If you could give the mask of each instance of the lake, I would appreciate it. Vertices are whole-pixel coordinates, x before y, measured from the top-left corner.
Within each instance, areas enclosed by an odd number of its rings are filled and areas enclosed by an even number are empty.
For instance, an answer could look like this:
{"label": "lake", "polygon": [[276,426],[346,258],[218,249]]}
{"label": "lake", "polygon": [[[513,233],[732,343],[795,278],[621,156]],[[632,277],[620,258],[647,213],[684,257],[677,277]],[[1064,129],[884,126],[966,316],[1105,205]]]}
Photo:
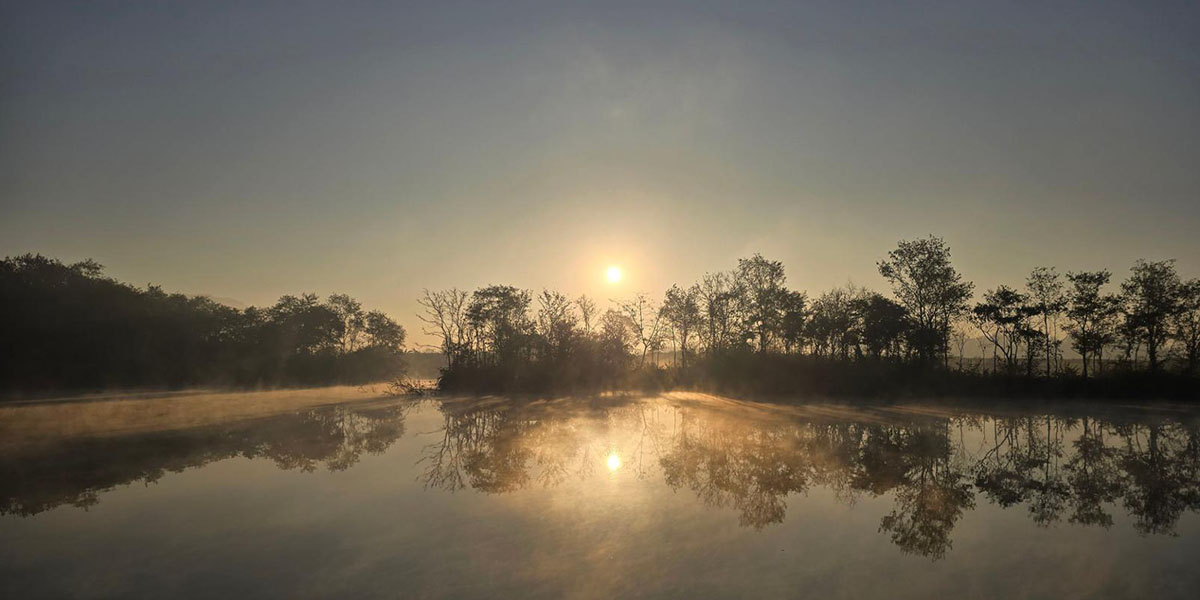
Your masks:
{"label": "lake", "polygon": [[1200,587],[1200,410],[1181,406],[1062,403],[763,404],[693,393],[556,398],[391,398],[370,389],[338,388],[264,393],[184,393],[0,406],[0,598],[198,597],[355,598],[889,597],[1191,598]]}

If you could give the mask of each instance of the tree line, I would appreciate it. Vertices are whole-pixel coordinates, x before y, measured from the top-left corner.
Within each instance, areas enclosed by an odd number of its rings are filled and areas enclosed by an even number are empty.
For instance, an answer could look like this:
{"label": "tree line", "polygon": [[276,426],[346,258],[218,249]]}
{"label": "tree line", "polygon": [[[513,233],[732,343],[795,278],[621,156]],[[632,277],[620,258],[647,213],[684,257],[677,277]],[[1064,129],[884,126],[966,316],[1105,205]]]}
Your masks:
{"label": "tree line", "polygon": [[0,391],[27,392],[139,387],[178,387],[213,384],[241,386],[310,385],[380,381],[402,374],[405,329],[382,311],[364,309],[360,302],[345,294],[333,294],[323,301],[314,294],[284,295],[272,307],[237,309],[205,297],[166,292],[158,286],[134,287],[105,276],[101,265],[89,260],[68,265],[42,255],[26,255],[0,260],[0,354]]}
{"label": "tree line", "polygon": [[[733,270],[709,273],[691,286],[674,285],[658,299],[641,293],[600,310],[593,299],[546,290],[538,294],[508,285],[490,285],[469,293],[458,289],[424,291],[420,301],[427,333],[437,338],[448,362],[440,381],[443,389],[524,390],[749,383],[748,379],[780,380],[773,391],[792,391],[799,379],[844,381],[860,392],[864,373],[910,379],[952,374],[955,381],[1011,379],[1076,380],[1137,374],[1141,377],[1186,379],[1193,391],[1200,353],[1200,280],[1181,281],[1172,260],[1153,262],[1138,260],[1116,290],[1108,290],[1112,274],[1108,270],[1060,273],[1053,267],[1036,267],[1021,287],[997,286],[975,301],[975,287],[953,267],[949,246],[938,236],[901,242],[876,264],[879,272],[890,285],[890,295],[848,284],[814,296],[788,287],[783,264],[758,254],[739,260]],[[973,341],[983,359],[965,360],[964,349]],[[1080,359],[1066,359],[1067,346],[1079,353]],[[828,381],[822,391],[837,391],[839,383]]]}

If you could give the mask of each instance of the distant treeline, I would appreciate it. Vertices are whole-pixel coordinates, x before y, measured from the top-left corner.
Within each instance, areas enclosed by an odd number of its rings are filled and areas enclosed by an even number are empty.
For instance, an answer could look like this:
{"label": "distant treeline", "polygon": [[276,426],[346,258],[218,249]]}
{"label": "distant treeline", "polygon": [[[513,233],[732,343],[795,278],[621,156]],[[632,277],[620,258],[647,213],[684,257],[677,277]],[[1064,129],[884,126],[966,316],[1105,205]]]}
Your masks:
{"label": "distant treeline", "polygon": [[91,260],[69,265],[38,255],[25,255],[0,261],[0,392],[30,392],[139,387],[177,387],[203,385],[266,386],[373,382],[402,374],[405,329],[381,311],[365,311],[358,300],[336,293],[323,302],[313,294],[283,296],[273,307],[236,309],[205,297],[168,293],[155,285],[142,289],[104,277],[101,266]]}
{"label": "distant treeline", "polygon": [[[658,300],[641,293],[602,312],[593,300],[546,290],[539,293],[496,284],[469,293],[461,290],[423,291],[423,317],[448,360],[440,381],[441,389],[475,391],[563,391],[592,389],[694,387],[726,391],[879,395],[911,393],[980,394],[1039,393],[1047,394],[1104,393],[1123,395],[1195,395],[1200,351],[1200,280],[1181,281],[1172,261],[1137,261],[1117,291],[1108,291],[1111,275],[1107,270],[1060,273],[1051,267],[1038,267],[1020,287],[998,286],[975,301],[974,287],[952,266],[949,248],[940,237],[902,241],[876,265],[891,287],[891,296],[849,285],[813,296],[787,288],[783,264],[757,255],[740,260],[733,271],[710,273],[691,286],[673,286]],[[978,343],[985,360],[963,361],[966,343]],[[1087,379],[1105,377],[1104,385],[1090,386]],[[1082,359],[1065,360],[1067,346]]]}

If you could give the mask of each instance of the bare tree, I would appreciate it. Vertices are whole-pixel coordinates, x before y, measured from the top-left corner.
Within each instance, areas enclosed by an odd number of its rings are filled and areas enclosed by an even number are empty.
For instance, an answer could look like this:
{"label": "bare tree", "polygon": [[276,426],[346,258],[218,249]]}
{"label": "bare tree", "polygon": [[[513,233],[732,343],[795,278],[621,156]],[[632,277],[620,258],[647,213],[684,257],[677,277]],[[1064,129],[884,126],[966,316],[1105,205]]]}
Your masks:
{"label": "bare tree", "polygon": [[646,358],[661,348],[664,336],[661,313],[645,293],[639,293],[631,300],[620,304],[621,311],[629,318],[633,333],[642,350],[639,366],[645,366]]}
{"label": "bare tree", "polygon": [[425,334],[439,337],[441,350],[446,357],[450,368],[454,367],[470,347],[469,326],[466,312],[469,294],[454,287],[448,290],[434,291],[423,289],[423,296],[417,300],[425,312],[417,317],[427,325],[423,330]]}
{"label": "bare tree", "polygon": [[593,331],[596,324],[595,320],[598,314],[596,303],[585,295],[581,295],[575,302],[576,306],[579,310],[584,332],[590,335]]}
{"label": "bare tree", "polygon": [[968,337],[966,332],[960,327],[955,327],[951,334],[952,341],[957,351],[958,363],[958,369],[960,372],[964,371],[964,351]]}

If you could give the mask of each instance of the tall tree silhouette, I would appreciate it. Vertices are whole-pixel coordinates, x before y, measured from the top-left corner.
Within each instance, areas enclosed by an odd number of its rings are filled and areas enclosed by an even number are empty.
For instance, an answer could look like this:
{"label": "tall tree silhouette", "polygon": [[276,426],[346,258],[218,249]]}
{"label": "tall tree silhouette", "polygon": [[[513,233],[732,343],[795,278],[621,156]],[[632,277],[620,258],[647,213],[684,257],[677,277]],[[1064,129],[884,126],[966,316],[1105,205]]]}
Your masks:
{"label": "tall tree silhouette", "polygon": [[1181,309],[1181,283],[1175,269],[1173,260],[1150,262],[1139,259],[1131,270],[1131,276],[1121,285],[1126,304],[1126,320],[1130,331],[1141,342],[1145,344],[1151,373],[1159,370],[1159,351],[1169,337],[1169,324]]}
{"label": "tall tree silhouette", "polygon": [[1200,375],[1200,279],[1192,279],[1180,287],[1180,304],[1173,323],[1174,336],[1182,346],[1186,363],[1186,372],[1193,375]]}
{"label": "tall tree silhouette", "polygon": [[1063,290],[1063,284],[1059,275],[1053,267],[1036,267],[1025,282],[1031,304],[1041,322],[1042,343],[1046,364],[1045,375],[1050,377],[1058,350],[1058,342],[1054,329],[1057,317],[1064,310],[1066,302]]}
{"label": "tall tree silhouette", "polygon": [[900,241],[897,248],[889,252],[887,259],[877,263],[880,274],[891,283],[893,291],[900,303],[906,307],[913,322],[912,342],[920,358],[926,362],[934,360],[938,354],[947,352],[950,327],[953,320],[966,312],[974,284],[965,281],[950,262],[950,249],[941,238],[931,236],[927,238],[910,241]]}
{"label": "tall tree silhouette", "polygon": [[1068,273],[1067,277],[1072,286],[1066,296],[1067,316],[1070,322],[1068,329],[1072,342],[1072,346],[1082,356],[1082,376],[1086,379],[1089,374],[1089,362],[1094,358],[1099,358],[1101,365],[1104,346],[1113,340],[1113,320],[1119,310],[1120,305],[1118,297],[1101,294],[1102,288],[1109,283],[1110,273],[1106,270],[1089,272]]}
{"label": "tall tree silhouette", "polygon": [[744,316],[746,329],[757,339],[756,345],[758,353],[765,353],[773,337],[780,331],[787,294],[785,286],[786,279],[782,262],[765,259],[761,254],[756,254],[748,259],[739,259],[736,274],[737,283],[741,289],[745,312]]}
{"label": "tall tree silhouette", "polygon": [[681,369],[687,369],[687,361],[693,339],[700,326],[702,317],[698,299],[700,294],[698,285],[684,289],[674,284],[666,293],[661,309],[663,317],[672,330],[674,337],[679,343],[679,357]]}

